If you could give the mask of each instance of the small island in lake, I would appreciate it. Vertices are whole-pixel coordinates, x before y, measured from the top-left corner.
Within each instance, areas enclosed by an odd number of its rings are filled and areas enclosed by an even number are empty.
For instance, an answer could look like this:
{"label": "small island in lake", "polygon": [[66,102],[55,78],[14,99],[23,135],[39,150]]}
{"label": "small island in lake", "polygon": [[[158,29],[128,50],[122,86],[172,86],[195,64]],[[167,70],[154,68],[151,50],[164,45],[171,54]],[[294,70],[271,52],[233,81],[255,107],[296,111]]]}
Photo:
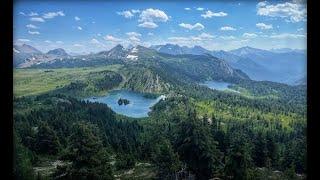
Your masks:
{"label": "small island in lake", "polygon": [[122,99],[121,97],[118,101],[119,106],[120,105],[124,104],[125,105],[129,104],[131,102],[127,99]]}

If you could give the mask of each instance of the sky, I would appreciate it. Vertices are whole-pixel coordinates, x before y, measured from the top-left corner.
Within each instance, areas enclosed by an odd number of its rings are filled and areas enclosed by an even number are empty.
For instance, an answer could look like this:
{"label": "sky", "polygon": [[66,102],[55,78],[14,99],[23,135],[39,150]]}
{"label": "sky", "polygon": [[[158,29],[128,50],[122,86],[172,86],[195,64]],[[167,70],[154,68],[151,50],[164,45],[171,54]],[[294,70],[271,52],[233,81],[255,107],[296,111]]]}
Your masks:
{"label": "sky", "polygon": [[301,0],[289,1],[186,1],[182,2],[174,1],[138,1],[134,2],[126,1],[119,2],[113,1],[83,1],[77,2],[73,1],[65,2],[43,1],[19,1],[14,3],[14,21],[13,26],[14,44],[29,44],[44,52],[56,48],[64,48],[67,52],[82,53],[96,52],[109,49],[118,44],[125,46],[132,45],[141,45],[146,46],[170,43],[190,47],[198,45],[210,50],[230,50],[246,46],[263,49],[276,49],[281,48],[306,49],[306,37],[307,9],[305,1]]}

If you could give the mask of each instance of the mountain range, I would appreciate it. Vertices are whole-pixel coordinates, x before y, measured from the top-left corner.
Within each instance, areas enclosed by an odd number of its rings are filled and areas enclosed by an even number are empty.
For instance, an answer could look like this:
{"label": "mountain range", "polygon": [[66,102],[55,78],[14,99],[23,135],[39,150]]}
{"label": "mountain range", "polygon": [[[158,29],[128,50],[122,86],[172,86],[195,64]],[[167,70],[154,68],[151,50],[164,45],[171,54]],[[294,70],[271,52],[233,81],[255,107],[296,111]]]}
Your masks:
{"label": "mountain range", "polygon": [[[187,78],[194,78],[198,80],[200,76],[210,79],[214,78],[227,79],[236,74],[240,77],[247,77],[253,80],[262,81],[264,80],[290,84],[292,85],[299,84],[306,84],[306,56],[305,52],[298,50],[284,49],[272,50],[271,51],[253,48],[248,46],[229,51],[211,51],[199,46],[190,47],[171,44],[149,46],[149,48],[141,46],[130,46],[125,48],[119,44],[110,50],[84,55],[73,55],[67,54],[63,48],[54,49],[44,53],[29,45],[24,44],[19,46],[15,44],[13,49],[14,57],[14,66],[19,68],[32,67],[72,67],[87,66],[103,64],[118,64],[116,63],[135,64],[140,63],[146,65],[150,65],[157,69],[161,67],[170,69],[174,67],[179,72],[189,74]],[[197,72],[205,72],[210,75],[197,74]],[[172,74],[177,75],[174,69],[172,69]]]}
{"label": "mountain range", "polygon": [[248,46],[233,50],[229,51],[211,51],[204,48],[200,46],[189,47],[176,45],[172,44],[167,44],[163,45],[156,45],[149,47],[156,50],[159,52],[171,54],[175,55],[180,54],[194,54],[198,55],[203,54],[210,54],[216,57],[224,60],[228,63],[234,68],[239,69],[246,73],[251,79],[260,81],[264,80],[284,83],[291,84],[295,84],[298,80],[303,78],[306,74],[306,52],[302,50],[293,50],[288,48],[280,49],[265,50],[249,47]]}

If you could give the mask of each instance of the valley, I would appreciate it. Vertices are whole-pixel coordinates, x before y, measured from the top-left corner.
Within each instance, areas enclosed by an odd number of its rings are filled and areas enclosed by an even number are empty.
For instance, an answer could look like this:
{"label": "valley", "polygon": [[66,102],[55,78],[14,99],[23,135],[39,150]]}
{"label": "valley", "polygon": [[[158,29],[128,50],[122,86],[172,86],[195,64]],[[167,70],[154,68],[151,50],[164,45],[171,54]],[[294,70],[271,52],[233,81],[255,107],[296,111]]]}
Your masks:
{"label": "valley", "polygon": [[[104,176],[109,178],[140,179],[171,178],[182,172],[201,179],[207,176],[225,178],[231,176],[262,177],[267,174],[279,179],[287,178],[290,168],[294,167],[295,174],[304,174],[306,170],[304,160],[306,153],[305,141],[306,117],[306,85],[289,85],[277,82],[252,80],[245,72],[235,68],[225,61],[208,54],[201,55],[181,54],[175,55],[162,53],[142,46],[134,46],[130,50],[118,45],[112,49],[94,54],[59,58],[52,61],[14,69],[14,111],[16,140],[19,146],[18,152],[26,161],[21,167],[30,177],[35,176],[32,168],[47,169],[42,164],[60,161],[60,167],[47,167],[49,172],[39,170],[37,176],[42,178],[63,177],[67,174],[74,177],[82,176],[77,169],[77,164],[82,162],[76,156],[84,158],[85,164],[91,164],[95,168],[85,167],[95,172],[105,172]],[[119,104],[119,99],[127,101],[126,105]],[[72,148],[83,149],[83,152],[74,152]],[[238,165],[237,157],[245,164]],[[87,143],[79,144],[81,139],[85,139]],[[197,169],[201,165],[204,169]]]}

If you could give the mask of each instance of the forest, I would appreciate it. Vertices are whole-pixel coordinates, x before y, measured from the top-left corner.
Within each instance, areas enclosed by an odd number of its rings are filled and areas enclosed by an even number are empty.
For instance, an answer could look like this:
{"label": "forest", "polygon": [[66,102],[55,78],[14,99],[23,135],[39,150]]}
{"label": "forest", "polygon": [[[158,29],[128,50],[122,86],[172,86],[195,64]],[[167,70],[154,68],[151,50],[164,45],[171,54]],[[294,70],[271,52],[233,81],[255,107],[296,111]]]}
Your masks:
{"label": "forest", "polygon": [[[197,85],[196,89],[186,85],[181,93],[173,93],[167,100],[162,100],[153,107],[149,117],[140,119],[126,117],[115,113],[105,104],[87,102],[70,96],[57,93],[44,93],[40,95],[15,97],[14,102],[14,121],[15,166],[14,171],[17,178],[26,179],[77,179],[81,178],[90,179],[115,179],[116,175],[126,170],[137,168],[137,164],[146,163],[151,165],[141,171],[157,172],[149,177],[129,176],[122,179],[172,179],[185,177],[200,179],[218,178],[223,179],[270,179],[304,179],[307,172],[306,159],[306,111],[296,103],[285,103],[286,96],[297,96],[297,102],[303,103],[303,91],[298,94],[289,92],[277,99],[252,99],[237,95],[215,91]],[[40,166],[45,162],[56,162],[61,162],[54,171],[47,173],[35,172],[34,167]],[[206,92],[206,97],[200,94]]]}

